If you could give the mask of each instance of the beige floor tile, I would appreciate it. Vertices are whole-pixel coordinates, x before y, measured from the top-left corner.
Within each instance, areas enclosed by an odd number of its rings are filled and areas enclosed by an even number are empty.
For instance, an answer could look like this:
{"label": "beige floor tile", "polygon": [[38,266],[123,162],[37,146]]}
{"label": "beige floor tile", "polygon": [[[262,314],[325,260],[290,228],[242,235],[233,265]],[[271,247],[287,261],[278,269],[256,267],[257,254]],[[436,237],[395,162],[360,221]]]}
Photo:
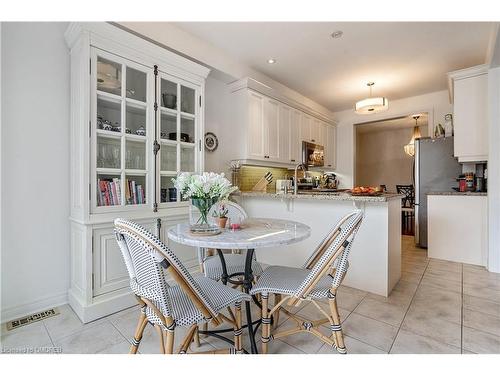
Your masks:
{"label": "beige floor tile", "polygon": [[400,280],[395,286],[392,291],[396,291],[411,295],[413,295],[414,294],[418,287],[418,283],[410,282],[404,280]]}
{"label": "beige floor tile", "polygon": [[343,328],[344,334],[351,337],[378,348],[386,352],[388,352],[397,334],[398,328],[382,322],[354,313],[352,313],[343,324]]}
{"label": "beige floor tile", "polygon": [[406,305],[397,305],[366,298],[361,303],[354,311],[356,313],[394,326],[399,327],[403,319],[407,309]]}
{"label": "beige floor tile", "polygon": [[428,312],[432,307],[427,305],[422,307],[422,308],[411,306],[402,324],[401,328],[423,336],[429,337],[446,344],[458,347],[461,345],[461,325],[450,321],[438,318]]}
{"label": "beige floor tile", "polygon": [[462,272],[462,263],[455,262],[438,259],[432,259],[432,257],[429,261],[428,266],[430,268],[438,269],[447,271],[446,270],[454,272]]}
{"label": "beige floor tile", "polygon": [[110,346],[96,353],[101,354],[128,354],[130,350],[131,344],[127,341],[123,341],[116,344]]}
{"label": "beige floor tile", "polygon": [[390,352],[392,354],[460,354],[461,350],[459,347],[454,347],[424,336],[418,335],[412,332],[401,329],[398,334]]}
{"label": "beige floor tile", "polygon": [[464,326],[499,336],[500,336],[500,317],[498,317],[480,312],[466,309],[464,309],[464,315],[463,324]]}
{"label": "beige floor tile", "polygon": [[[140,344],[139,349],[140,353],[145,354],[160,354],[160,339],[158,333],[154,327],[148,324],[146,327],[143,338]],[[201,344],[198,348],[193,342],[189,348],[194,352],[213,350],[217,348],[206,341],[211,340],[217,340],[214,338],[208,337],[201,335]],[[174,337],[174,352],[177,352],[178,348],[185,336],[188,328],[182,327],[176,327]],[[225,348],[229,346],[229,344],[225,345],[221,344],[220,348]],[[221,343],[225,343],[222,340]]]}
{"label": "beige floor tile", "polygon": [[458,293],[461,293],[462,289],[462,285],[461,281],[457,281],[446,279],[439,277],[430,276],[426,273],[423,277],[420,284],[422,286],[426,286],[438,288],[451,291]]}
{"label": "beige floor tile", "polygon": [[[293,346],[288,344],[280,339],[275,339],[277,340],[271,340],[268,345],[268,354],[306,354],[306,353]],[[260,343],[258,343],[258,352],[261,353],[261,350]]]}
{"label": "beige floor tile", "polygon": [[389,296],[390,297],[385,297],[378,295],[369,293],[365,299],[369,299],[378,301],[395,305],[400,306],[407,308],[409,305],[414,295],[393,290]]}
{"label": "beige floor tile", "polygon": [[80,320],[69,305],[59,306],[60,314],[42,321],[45,325],[52,340],[56,341],[81,331],[86,328],[101,324],[107,321],[105,318],[96,321],[84,324]]}
{"label": "beige floor tile", "polygon": [[472,276],[469,274],[465,275],[464,276],[464,285],[467,286],[487,288],[495,290],[500,290],[500,279],[497,279],[486,275],[484,276]]}
{"label": "beige floor tile", "polygon": [[426,270],[425,275],[425,276],[429,276],[437,278],[449,280],[461,283],[462,281],[462,274],[458,272],[452,272],[444,270],[433,268],[431,267]]}
{"label": "beige floor tile", "polygon": [[487,354],[500,354],[500,337],[498,336],[487,333],[470,328],[464,326],[463,331],[463,349],[469,351],[476,353]]}
{"label": "beige floor tile", "polygon": [[3,333],[0,338],[0,347],[5,350],[9,349],[24,348],[26,349],[42,347],[48,347],[52,346],[52,342],[44,325],[42,320],[38,322],[32,323],[22,327],[15,328],[14,330]]}
{"label": "beige floor tile", "polygon": [[467,295],[463,295],[463,302],[464,308],[471,310],[477,311],[498,317],[500,319],[500,303],[488,300]]}
{"label": "beige floor tile", "polygon": [[[344,335],[344,342],[347,350],[347,354],[388,354],[378,348],[372,346],[348,336]],[[324,344],[316,354],[339,354],[336,349],[326,344]]]}
{"label": "beige floor tile", "polygon": [[112,324],[106,321],[104,323],[86,328],[74,334],[55,341],[55,345],[61,347],[64,354],[89,354],[103,351],[114,345],[125,342],[127,341]]}
{"label": "beige floor tile", "polygon": [[463,288],[463,292],[464,294],[493,301],[496,302],[500,302],[500,290],[497,290],[475,285],[473,286],[468,284],[464,284]]}
{"label": "beige floor tile", "polygon": [[140,315],[140,308],[134,308],[132,309],[128,309],[118,313],[112,315],[107,318],[110,323],[114,325],[127,340],[131,340],[132,339],[136,329]]}
{"label": "beige floor tile", "polygon": [[411,272],[419,274],[423,274],[425,271],[427,266],[417,263],[405,261],[402,261],[401,268],[402,271],[407,272]]}
{"label": "beige floor tile", "polygon": [[340,308],[350,311],[353,311],[365,297],[367,293],[352,292],[352,288],[347,289],[345,288],[339,288],[337,295],[337,303]]}
{"label": "beige floor tile", "polygon": [[422,277],[422,274],[411,272],[406,271],[402,271],[401,274],[401,279],[399,280],[407,281],[413,283],[419,283]]}
{"label": "beige floor tile", "polygon": [[[282,341],[294,347],[299,349],[304,352],[312,354],[317,352],[323,344],[323,341],[317,338],[310,333],[306,332],[301,332],[295,334],[278,338]],[[289,319],[276,330],[273,335],[286,330],[294,328],[297,324],[291,319]],[[324,334],[328,336],[331,334],[331,331],[325,327],[319,327],[320,331]]]}

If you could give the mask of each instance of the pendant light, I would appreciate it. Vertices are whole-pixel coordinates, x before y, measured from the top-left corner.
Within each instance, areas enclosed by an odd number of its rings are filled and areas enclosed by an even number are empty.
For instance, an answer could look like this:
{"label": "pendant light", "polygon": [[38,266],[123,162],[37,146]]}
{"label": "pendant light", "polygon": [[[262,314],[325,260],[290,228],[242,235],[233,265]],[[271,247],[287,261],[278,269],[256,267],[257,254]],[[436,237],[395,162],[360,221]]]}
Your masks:
{"label": "pendant light", "polygon": [[421,134],[417,123],[420,116],[418,115],[414,115],[412,116],[415,121],[415,125],[413,129],[413,134],[411,139],[408,144],[404,146],[404,152],[408,155],[413,157],[415,154],[415,148],[414,144],[416,139],[421,137]]}
{"label": "pendant light", "polygon": [[356,102],[355,107],[355,112],[359,114],[371,114],[380,112],[388,110],[388,101],[386,97],[372,97],[372,88],[375,83],[373,82],[368,82],[367,85],[369,88],[370,93],[370,97]]}

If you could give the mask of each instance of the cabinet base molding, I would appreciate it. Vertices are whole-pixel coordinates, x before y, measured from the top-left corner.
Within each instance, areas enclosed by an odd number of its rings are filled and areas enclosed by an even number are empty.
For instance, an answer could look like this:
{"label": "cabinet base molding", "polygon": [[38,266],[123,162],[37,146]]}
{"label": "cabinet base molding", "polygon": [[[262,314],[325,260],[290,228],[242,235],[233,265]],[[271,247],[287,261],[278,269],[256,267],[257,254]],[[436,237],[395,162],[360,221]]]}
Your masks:
{"label": "cabinet base molding", "polygon": [[70,305],[79,318],[85,324],[103,317],[133,306],[138,303],[129,287],[116,293],[109,293],[109,296],[102,296],[94,298],[91,303],[85,303],[70,289],[68,293],[68,301]]}

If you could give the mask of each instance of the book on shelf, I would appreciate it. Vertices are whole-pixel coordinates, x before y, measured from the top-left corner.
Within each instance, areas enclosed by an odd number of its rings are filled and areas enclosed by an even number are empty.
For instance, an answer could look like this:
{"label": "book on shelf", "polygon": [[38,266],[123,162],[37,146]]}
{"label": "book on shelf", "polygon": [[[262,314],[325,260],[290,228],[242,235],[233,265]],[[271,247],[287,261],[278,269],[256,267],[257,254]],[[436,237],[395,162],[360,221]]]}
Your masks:
{"label": "book on shelf", "polygon": [[120,178],[102,178],[98,180],[98,187],[97,202],[98,206],[106,206],[121,205],[121,197]]}
{"label": "book on shelf", "polygon": [[135,180],[128,180],[127,178],[125,186],[127,203],[130,204],[142,204],[146,203],[145,196],[145,191],[142,185],[138,184]]}

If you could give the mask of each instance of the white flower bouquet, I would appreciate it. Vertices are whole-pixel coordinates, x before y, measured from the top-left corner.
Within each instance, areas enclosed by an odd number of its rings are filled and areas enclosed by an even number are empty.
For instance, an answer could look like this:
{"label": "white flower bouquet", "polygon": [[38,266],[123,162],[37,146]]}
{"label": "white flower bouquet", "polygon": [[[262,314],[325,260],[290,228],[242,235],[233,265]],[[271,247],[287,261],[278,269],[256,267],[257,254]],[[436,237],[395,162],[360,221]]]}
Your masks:
{"label": "white flower bouquet", "polygon": [[230,182],[224,175],[211,172],[205,172],[202,174],[193,174],[185,172],[179,175],[176,179],[173,179],[174,185],[180,193],[183,199],[191,199],[191,204],[198,210],[197,215],[190,209],[190,214],[191,230],[199,232],[209,232],[214,230],[208,222],[208,215],[211,207],[219,201],[227,199],[229,195],[238,188],[232,186]]}

